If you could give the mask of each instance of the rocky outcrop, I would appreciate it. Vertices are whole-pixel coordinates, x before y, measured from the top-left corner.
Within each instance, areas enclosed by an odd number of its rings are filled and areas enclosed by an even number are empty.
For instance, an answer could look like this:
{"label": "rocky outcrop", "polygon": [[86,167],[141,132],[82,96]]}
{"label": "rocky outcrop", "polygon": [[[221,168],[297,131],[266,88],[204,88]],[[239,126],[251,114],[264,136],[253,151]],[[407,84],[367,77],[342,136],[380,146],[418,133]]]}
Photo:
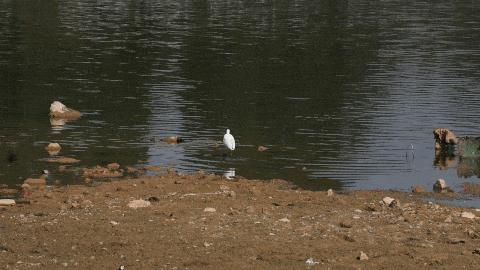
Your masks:
{"label": "rocky outcrop", "polygon": [[440,150],[450,148],[457,144],[458,144],[458,139],[454,133],[448,129],[444,128],[438,128],[433,131],[433,132],[435,140],[435,148],[436,150]]}

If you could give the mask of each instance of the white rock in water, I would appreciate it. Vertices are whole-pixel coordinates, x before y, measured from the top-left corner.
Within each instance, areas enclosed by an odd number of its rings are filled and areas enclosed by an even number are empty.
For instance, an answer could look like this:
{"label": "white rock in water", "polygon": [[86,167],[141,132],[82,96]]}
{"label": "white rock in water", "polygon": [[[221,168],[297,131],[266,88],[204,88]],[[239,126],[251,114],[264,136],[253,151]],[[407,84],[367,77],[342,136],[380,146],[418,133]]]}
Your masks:
{"label": "white rock in water", "polygon": [[204,209],[204,212],[210,212],[211,213],[216,212],[216,209],[211,207],[208,207]]}
{"label": "white rock in water", "polygon": [[67,107],[65,105],[58,101],[54,101],[51,105],[50,108],[50,112],[53,113],[62,113],[68,111]]}
{"label": "white rock in water", "polygon": [[12,206],[16,204],[16,202],[12,199],[0,199],[0,206]]}
{"label": "white rock in water", "polygon": [[470,212],[465,212],[467,211],[461,213],[461,217],[470,219],[474,219],[476,217],[475,214],[474,214]]}
{"label": "white rock in water", "polygon": [[133,209],[149,207],[152,204],[148,201],[144,200],[140,199],[141,200],[135,200],[131,201],[128,203],[128,207],[133,208]]}
{"label": "white rock in water", "polygon": [[435,190],[440,191],[444,190],[448,187],[445,180],[443,179],[438,179],[435,183],[433,187],[434,189]]}

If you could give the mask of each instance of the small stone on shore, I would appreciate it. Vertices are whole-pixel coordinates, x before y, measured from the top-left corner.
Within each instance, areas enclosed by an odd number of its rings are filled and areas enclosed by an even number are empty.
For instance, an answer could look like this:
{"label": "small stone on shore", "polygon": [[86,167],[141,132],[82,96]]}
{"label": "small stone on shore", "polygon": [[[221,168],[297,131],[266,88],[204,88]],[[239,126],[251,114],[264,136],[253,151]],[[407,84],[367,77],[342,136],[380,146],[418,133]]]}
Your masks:
{"label": "small stone on shore", "polygon": [[204,212],[212,213],[216,212],[216,209],[211,207],[208,207],[204,209]]}
{"label": "small stone on shore", "polygon": [[141,200],[135,200],[131,201],[128,203],[128,207],[133,208],[133,209],[149,207],[152,204],[148,201],[143,200],[139,199]]}
{"label": "small stone on shore", "polygon": [[0,206],[14,206],[16,204],[15,200],[11,199],[0,199]]}
{"label": "small stone on shore", "polygon": [[327,194],[328,197],[330,197],[334,195],[334,193],[332,189],[328,189]]}
{"label": "small stone on shore", "polygon": [[366,253],[365,253],[362,251],[360,251],[360,254],[357,258],[358,260],[363,261],[369,260],[369,258]]}
{"label": "small stone on shore", "polygon": [[384,204],[390,207],[394,207],[396,206],[398,202],[393,198],[389,197],[384,197],[382,200]]}
{"label": "small stone on shore", "polygon": [[461,213],[461,217],[469,219],[474,219],[476,217],[475,214],[474,214],[470,212],[465,211]]}
{"label": "small stone on shore", "polygon": [[267,150],[270,149],[264,146],[260,145],[260,147],[259,145],[257,150],[260,152],[262,152]]}

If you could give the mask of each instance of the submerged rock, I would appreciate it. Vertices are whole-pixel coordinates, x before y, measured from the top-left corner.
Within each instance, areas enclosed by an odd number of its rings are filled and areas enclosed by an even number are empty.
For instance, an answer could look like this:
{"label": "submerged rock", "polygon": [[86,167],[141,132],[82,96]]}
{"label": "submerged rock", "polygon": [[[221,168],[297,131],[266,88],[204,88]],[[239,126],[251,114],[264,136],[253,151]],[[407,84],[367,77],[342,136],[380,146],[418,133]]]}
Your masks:
{"label": "submerged rock", "polygon": [[22,189],[44,189],[46,185],[46,179],[42,178],[34,179],[36,178],[29,178],[24,181],[24,185],[22,185]]}
{"label": "submerged rock", "polygon": [[162,141],[163,141],[170,144],[175,144],[180,143],[184,141],[182,138],[175,136],[171,136],[163,138],[162,137]]}
{"label": "submerged rock", "polygon": [[55,155],[59,153],[61,149],[61,148],[60,144],[56,143],[49,143],[45,148],[47,152],[51,155]]}
{"label": "submerged rock", "polygon": [[476,183],[466,182],[463,187],[464,188],[464,192],[470,194],[477,196],[480,196],[480,183]]}
{"label": "submerged rock", "polygon": [[425,193],[427,192],[425,187],[423,186],[413,186],[412,189],[412,193]]}
{"label": "submerged rock", "polygon": [[74,158],[66,157],[57,157],[55,158],[50,158],[46,159],[47,162],[52,163],[69,164],[74,164],[80,162],[80,160]]}
{"label": "submerged rock", "polygon": [[86,178],[113,178],[122,177],[123,175],[123,171],[118,163],[112,163],[107,165],[107,167],[98,166],[91,168],[84,168],[83,171],[83,177]]}
{"label": "submerged rock", "polygon": [[259,145],[257,149],[260,153],[261,152],[268,150],[270,148],[261,145],[260,146]]}

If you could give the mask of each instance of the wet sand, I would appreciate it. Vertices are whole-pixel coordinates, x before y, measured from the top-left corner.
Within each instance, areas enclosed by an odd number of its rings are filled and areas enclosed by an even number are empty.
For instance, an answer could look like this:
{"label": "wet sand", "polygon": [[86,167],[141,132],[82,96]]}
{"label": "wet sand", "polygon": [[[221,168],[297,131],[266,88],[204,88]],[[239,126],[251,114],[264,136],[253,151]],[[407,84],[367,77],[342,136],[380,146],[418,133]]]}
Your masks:
{"label": "wet sand", "polygon": [[[230,180],[210,174],[200,173],[184,175],[171,172],[162,176],[141,176],[135,179],[107,182],[94,186],[79,186],[49,187],[31,192],[22,204],[0,208],[0,263],[6,269],[116,269],[122,264],[128,269],[420,269],[475,269],[480,263],[480,231],[479,218],[461,217],[462,212],[467,211],[476,214],[475,210],[429,203],[422,195],[390,191],[355,191],[328,196],[326,191],[311,191],[299,190],[282,180],[263,181],[242,179]],[[142,208],[130,208],[129,202],[140,199],[149,201],[150,205]],[[397,203],[390,207],[381,202],[385,196],[395,198]],[[359,258],[361,251],[369,258]]]}

